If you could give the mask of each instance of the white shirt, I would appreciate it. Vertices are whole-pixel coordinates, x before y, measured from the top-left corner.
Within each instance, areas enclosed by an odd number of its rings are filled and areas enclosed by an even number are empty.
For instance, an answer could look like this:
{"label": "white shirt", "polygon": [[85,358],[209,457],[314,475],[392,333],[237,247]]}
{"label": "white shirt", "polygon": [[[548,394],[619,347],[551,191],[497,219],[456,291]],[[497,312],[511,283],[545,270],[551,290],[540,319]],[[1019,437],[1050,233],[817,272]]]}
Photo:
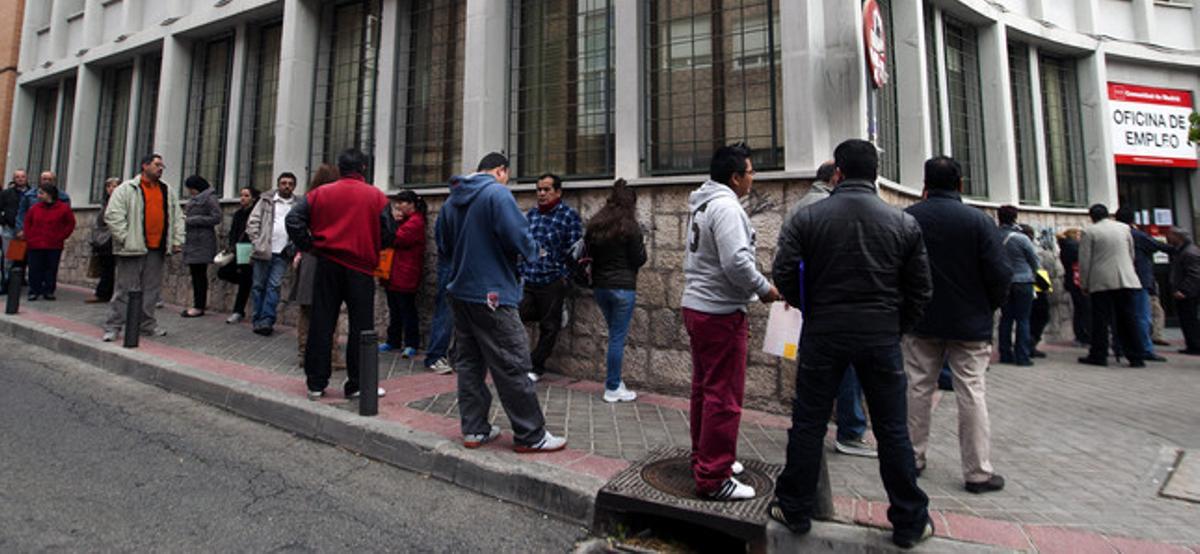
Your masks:
{"label": "white shirt", "polygon": [[285,220],[288,214],[294,205],[296,199],[295,195],[287,199],[280,198],[277,193],[274,199],[273,204],[273,224],[271,245],[273,254],[280,254],[289,242],[289,238],[286,229]]}

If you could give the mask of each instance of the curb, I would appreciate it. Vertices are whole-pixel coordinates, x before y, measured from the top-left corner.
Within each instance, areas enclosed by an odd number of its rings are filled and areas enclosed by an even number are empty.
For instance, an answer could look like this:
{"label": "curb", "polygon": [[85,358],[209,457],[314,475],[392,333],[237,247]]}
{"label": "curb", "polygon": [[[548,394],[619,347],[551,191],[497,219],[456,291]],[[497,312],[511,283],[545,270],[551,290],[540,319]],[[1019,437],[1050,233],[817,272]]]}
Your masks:
{"label": "curb", "polygon": [[435,434],[359,416],[346,410],[296,397],[224,376],[207,373],[185,365],[121,347],[118,343],[104,343],[47,325],[9,316],[0,318],[0,334],[51,350],[114,373],[207,403],[244,417],[265,423],[300,436],[341,447],[370,458],[411,471],[431,476],[482,494],[523,506],[590,529],[594,512],[595,496],[604,483],[598,478],[582,475],[548,464],[511,460],[495,451],[463,449],[458,442]]}
{"label": "curb", "polygon": [[[890,539],[891,533],[882,529],[828,522],[813,521],[811,532],[798,536],[777,522],[772,521],[767,524],[766,534],[767,552],[772,553],[792,552],[874,554],[909,552],[892,543]],[[1010,549],[959,541],[936,536],[928,539],[912,550],[924,553],[973,553],[984,554],[1016,552]]]}

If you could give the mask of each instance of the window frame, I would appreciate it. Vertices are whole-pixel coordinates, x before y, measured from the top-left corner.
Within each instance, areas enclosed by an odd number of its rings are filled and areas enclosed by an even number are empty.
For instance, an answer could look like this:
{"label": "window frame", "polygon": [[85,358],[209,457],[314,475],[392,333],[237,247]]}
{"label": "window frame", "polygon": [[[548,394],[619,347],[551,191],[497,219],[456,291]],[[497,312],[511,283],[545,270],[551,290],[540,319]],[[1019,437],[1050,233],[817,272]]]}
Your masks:
{"label": "window frame", "polygon": [[[89,187],[91,201],[97,203],[103,199],[103,183],[107,178],[116,177],[126,181],[126,171],[130,164],[125,151],[128,144],[128,130],[129,118],[134,115],[131,103],[135,73],[133,65],[118,65],[104,68],[101,78],[100,106],[97,115],[97,134],[91,183]],[[113,161],[113,146],[120,143],[120,150],[117,154],[117,160],[120,166],[116,171],[110,165]],[[122,80],[121,74],[128,71],[128,81],[123,100],[121,96]],[[117,109],[124,102],[124,117],[121,118]],[[119,135],[120,140],[114,140]]]}
{"label": "window frame", "polygon": [[[229,161],[227,149],[232,93],[232,82],[236,44],[236,34],[231,31],[194,43],[189,84],[182,176],[199,175],[209,181],[219,195],[223,193],[226,165]],[[223,92],[217,107],[210,106],[209,89],[209,60],[211,49],[223,42],[226,46]],[[218,117],[215,169],[212,175],[201,174],[203,162],[211,161],[205,159],[205,125],[210,112]],[[199,107],[193,103],[200,100]]]}
{"label": "window frame", "polygon": [[[241,133],[237,167],[238,189],[251,185],[261,192],[271,190],[275,185],[273,162],[274,158],[275,128],[280,80],[280,62],[282,55],[282,37],[283,23],[280,18],[255,24],[248,38],[246,64],[244,68],[245,77],[241,101]],[[270,53],[264,48],[268,33],[277,33],[278,39],[273,62],[266,58]],[[259,183],[260,171],[256,166],[261,162],[260,155],[265,157],[265,161],[270,167],[266,172],[266,180]],[[263,92],[268,84],[275,86],[270,92],[270,101],[266,102]],[[274,78],[265,73],[273,66]]]}

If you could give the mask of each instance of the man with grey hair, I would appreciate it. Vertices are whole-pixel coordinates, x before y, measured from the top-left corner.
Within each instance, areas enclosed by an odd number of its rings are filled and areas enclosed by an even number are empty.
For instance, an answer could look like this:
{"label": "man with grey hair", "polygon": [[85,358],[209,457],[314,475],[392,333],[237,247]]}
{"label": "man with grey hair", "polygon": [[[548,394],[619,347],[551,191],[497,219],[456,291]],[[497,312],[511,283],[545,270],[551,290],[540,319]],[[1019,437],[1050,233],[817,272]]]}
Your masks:
{"label": "man with grey hair", "polygon": [[1180,326],[1185,338],[1186,348],[1179,351],[1181,354],[1200,355],[1200,319],[1197,315],[1197,310],[1200,303],[1200,248],[1194,244],[1190,235],[1179,227],[1172,227],[1167,234],[1168,243],[1175,249],[1171,257],[1170,282],[1177,307]]}
{"label": "man with grey hair", "polygon": [[[13,172],[13,177],[9,187],[0,194],[0,235],[3,241],[3,250],[7,253],[11,240],[17,237],[17,216],[23,195],[29,188],[27,173],[24,169],[19,169]],[[10,276],[10,272],[14,262],[5,258],[2,263],[3,275],[0,284],[0,294],[6,294]]]}

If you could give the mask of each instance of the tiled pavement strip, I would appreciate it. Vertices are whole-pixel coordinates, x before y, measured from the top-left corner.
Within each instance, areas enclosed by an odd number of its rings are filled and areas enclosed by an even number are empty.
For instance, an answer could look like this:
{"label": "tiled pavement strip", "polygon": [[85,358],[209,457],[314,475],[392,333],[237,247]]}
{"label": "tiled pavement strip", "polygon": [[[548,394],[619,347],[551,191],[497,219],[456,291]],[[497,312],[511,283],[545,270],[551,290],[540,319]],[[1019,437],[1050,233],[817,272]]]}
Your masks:
{"label": "tiled pavement strip", "polygon": [[[1050,358],[1031,368],[996,365],[990,373],[988,397],[992,420],[994,465],[1009,481],[1004,492],[978,496],[963,491],[959,469],[954,396],[944,396],[935,414],[929,466],[920,482],[931,498],[939,534],[989,544],[1052,552],[1200,552],[1200,505],[1156,496],[1177,449],[1200,449],[1200,407],[1195,402],[1200,386],[1200,359],[1166,353],[1172,362],[1142,369],[1085,367],[1072,363],[1082,350],[1050,345]],[[549,430],[569,437],[570,447],[590,462],[566,466],[601,477],[610,476],[658,445],[688,445],[687,399],[644,393],[636,403],[609,405],[600,400],[601,383],[553,377],[538,385]],[[177,308],[158,310],[159,323],[170,332],[167,337],[146,341],[195,352],[195,361],[208,359],[253,366],[296,381],[285,389],[303,391],[294,331],[284,328],[268,339],[250,333],[247,324],[227,325],[218,314],[191,320],[179,318]],[[458,430],[453,376],[433,376],[416,360],[405,360],[394,354],[380,354],[381,380],[391,393],[380,404],[397,402],[428,413],[441,434],[452,435]],[[829,466],[839,519],[872,525],[885,525],[886,497],[878,477],[877,461],[830,453]],[[743,417],[738,455],[782,464],[789,420],[782,416],[747,410]],[[46,314],[75,322],[72,332],[98,335],[107,305],[83,305],[81,290],[62,286],[57,302],[22,303],[23,314]],[[508,427],[497,401],[491,415],[497,425]],[[354,406],[334,396],[328,403],[350,410]],[[335,373],[331,392],[340,384],[341,375]]]}

